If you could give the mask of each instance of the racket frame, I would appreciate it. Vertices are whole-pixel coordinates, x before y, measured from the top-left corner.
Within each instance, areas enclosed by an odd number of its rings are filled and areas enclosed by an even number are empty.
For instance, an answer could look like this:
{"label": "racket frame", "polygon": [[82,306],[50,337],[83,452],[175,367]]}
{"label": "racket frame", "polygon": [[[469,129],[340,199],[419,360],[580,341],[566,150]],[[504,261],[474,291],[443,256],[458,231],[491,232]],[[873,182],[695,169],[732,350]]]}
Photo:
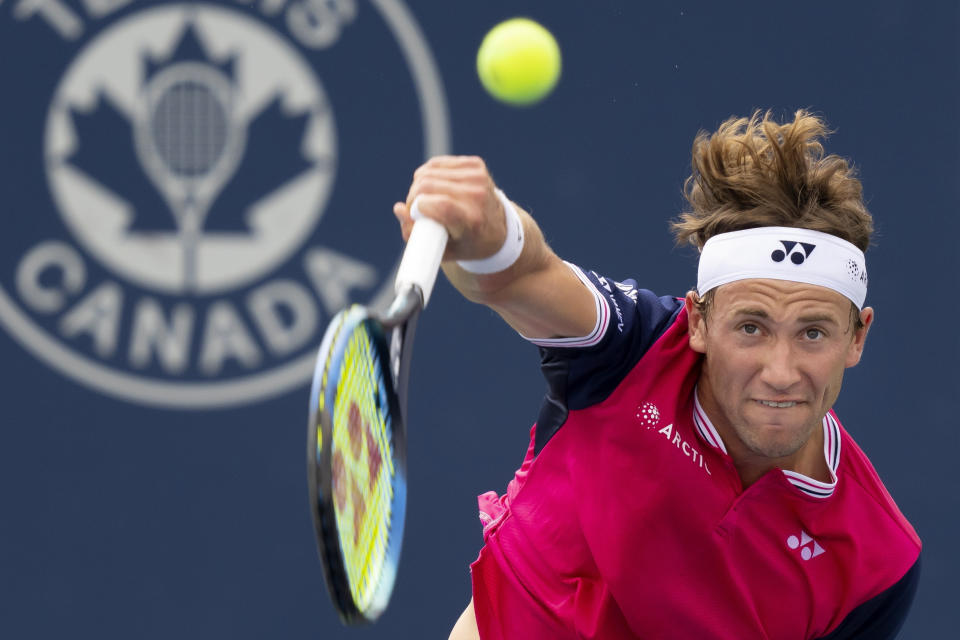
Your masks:
{"label": "racket frame", "polygon": [[[394,285],[396,296],[387,311],[381,315],[357,304],[340,312],[331,320],[320,346],[311,389],[307,458],[309,496],[319,550],[329,593],[343,623],[351,624],[375,621],[387,606],[393,589],[402,545],[406,506],[406,448],[407,396],[413,340],[419,315],[429,301],[448,239],[448,233],[440,223],[419,213],[419,195],[410,206],[414,224],[398,268]],[[395,472],[393,508],[387,545],[385,568],[369,606],[361,610],[352,597],[337,525],[332,482],[333,403],[337,381],[330,379],[329,363],[334,360],[340,361],[347,342],[342,338],[361,322],[372,323],[376,330],[372,332],[373,345],[386,368],[384,379],[388,385],[387,400],[390,404],[393,457]],[[324,411],[319,408],[320,394],[324,394]],[[323,441],[318,444],[318,432]]]}
{"label": "racket frame", "polygon": [[[320,346],[311,392],[307,453],[308,487],[314,525],[328,591],[342,621],[350,625],[373,622],[381,615],[389,600],[393,588],[402,545],[406,506],[406,436],[407,396],[413,340],[422,304],[422,295],[416,285],[403,288],[382,316],[358,304],[336,314]],[[366,330],[382,366],[386,365],[385,378],[391,421],[393,459],[395,470],[393,507],[384,570],[370,604],[364,611],[353,600],[338,530],[334,503],[332,461],[333,441],[334,398],[337,378],[330,378],[337,372],[325,371],[331,361],[340,361],[349,334],[360,324],[366,324],[374,329]],[[321,393],[327,394],[323,411],[318,407]],[[325,446],[318,451],[318,430]],[[326,375],[327,385],[321,386]]]}

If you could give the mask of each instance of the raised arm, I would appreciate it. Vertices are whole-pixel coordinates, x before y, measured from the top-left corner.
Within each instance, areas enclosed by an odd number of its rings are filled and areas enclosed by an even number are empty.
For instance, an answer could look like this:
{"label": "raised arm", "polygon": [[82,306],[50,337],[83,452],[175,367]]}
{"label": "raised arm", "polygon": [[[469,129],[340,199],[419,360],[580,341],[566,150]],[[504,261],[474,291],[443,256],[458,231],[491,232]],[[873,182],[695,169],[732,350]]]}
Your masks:
{"label": "raised arm", "polygon": [[446,227],[450,235],[442,267],[450,282],[469,300],[489,306],[502,316],[506,322],[523,335],[532,338],[574,337],[590,334],[597,320],[595,297],[547,244],[539,228],[531,216],[514,204],[524,227],[524,246],[517,261],[500,272],[483,275],[467,272],[455,261],[483,259],[496,253],[504,243],[507,233],[505,211],[495,192],[496,187],[482,159],[468,156],[442,156],[433,158],[416,170],[406,201],[394,204],[394,212],[401,224],[404,241],[408,238],[413,222],[410,217],[410,206],[419,195],[419,209],[423,215],[435,219]]}

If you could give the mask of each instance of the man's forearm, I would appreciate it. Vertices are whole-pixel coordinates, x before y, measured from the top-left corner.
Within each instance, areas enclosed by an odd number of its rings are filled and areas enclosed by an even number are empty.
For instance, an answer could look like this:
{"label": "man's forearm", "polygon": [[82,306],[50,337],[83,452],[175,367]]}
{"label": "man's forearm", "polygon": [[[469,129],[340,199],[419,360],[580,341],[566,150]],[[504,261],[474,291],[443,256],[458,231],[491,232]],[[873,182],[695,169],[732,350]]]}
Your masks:
{"label": "man's forearm", "polygon": [[525,243],[521,255],[513,265],[501,272],[481,275],[468,272],[452,261],[444,262],[443,267],[449,280],[467,299],[490,307],[523,336],[544,338],[588,335],[596,323],[596,309],[594,296],[547,244],[537,224],[528,214],[516,207],[524,226]]}

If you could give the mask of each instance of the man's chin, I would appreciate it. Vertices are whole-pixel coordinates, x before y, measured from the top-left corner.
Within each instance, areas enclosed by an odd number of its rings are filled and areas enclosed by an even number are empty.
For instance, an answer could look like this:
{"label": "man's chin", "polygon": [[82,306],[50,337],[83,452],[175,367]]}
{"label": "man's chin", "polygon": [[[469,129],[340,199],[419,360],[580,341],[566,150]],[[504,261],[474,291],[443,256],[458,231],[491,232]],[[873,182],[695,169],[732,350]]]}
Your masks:
{"label": "man's chin", "polygon": [[741,439],[752,452],[767,458],[783,458],[793,455],[802,448],[809,438],[809,431],[806,425],[765,423],[751,428],[749,433],[741,434]]}

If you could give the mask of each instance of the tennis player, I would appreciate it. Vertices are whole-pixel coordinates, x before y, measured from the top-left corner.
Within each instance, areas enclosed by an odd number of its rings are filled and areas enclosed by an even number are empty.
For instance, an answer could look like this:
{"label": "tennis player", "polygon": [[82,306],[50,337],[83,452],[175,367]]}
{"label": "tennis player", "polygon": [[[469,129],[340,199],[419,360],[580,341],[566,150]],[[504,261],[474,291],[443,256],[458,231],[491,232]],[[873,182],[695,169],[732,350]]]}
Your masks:
{"label": "tennis player", "polygon": [[878,639],[895,637],[912,603],[919,576],[921,542],[832,408],[840,391],[844,370],[858,364],[875,312],[866,306],[867,272],[864,258],[873,224],[848,161],[823,152],[824,123],[802,110],[789,123],[776,123],[768,113],[727,121],[713,134],[700,133],[693,146],[693,171],[684,188],[690,207],[673,225],[678,243],[690,242],[700,249],[697,288],[682,298],[659,297],[630,280],[619,282],[563,261],[551,251],[532,218],[498,191],[481,159],[438,156],[416,171],[407,199],[393,208],[406,238],[411,225],[409,204],[419,195],[422,214],[440,221],[452,234],[443,270],[464,296],[495,309],[518,333],[540,348],[542,369],[549,386],[522,465],[502,496],[492,492],[479,497],[484,545],[471,568],[473,598],[452,631],[451,639],[637,638],[682,640],[723,639]]}

